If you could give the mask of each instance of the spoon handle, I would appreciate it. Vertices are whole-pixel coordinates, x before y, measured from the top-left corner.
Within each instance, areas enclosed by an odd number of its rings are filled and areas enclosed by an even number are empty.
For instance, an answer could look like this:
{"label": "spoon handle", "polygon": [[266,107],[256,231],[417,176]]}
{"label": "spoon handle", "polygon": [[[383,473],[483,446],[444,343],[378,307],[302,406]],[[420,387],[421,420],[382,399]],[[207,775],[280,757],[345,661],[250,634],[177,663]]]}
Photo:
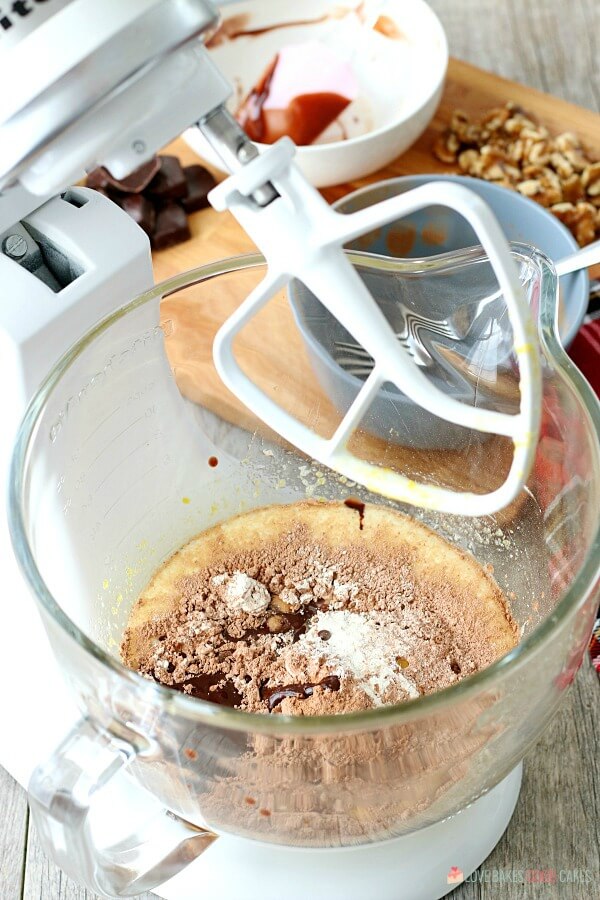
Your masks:
{"label": "spoon handle", "polygon": [[600,239],[590,244],[561,259],[554,264],[558,275],[562,276],[575,271],[600,263]]}

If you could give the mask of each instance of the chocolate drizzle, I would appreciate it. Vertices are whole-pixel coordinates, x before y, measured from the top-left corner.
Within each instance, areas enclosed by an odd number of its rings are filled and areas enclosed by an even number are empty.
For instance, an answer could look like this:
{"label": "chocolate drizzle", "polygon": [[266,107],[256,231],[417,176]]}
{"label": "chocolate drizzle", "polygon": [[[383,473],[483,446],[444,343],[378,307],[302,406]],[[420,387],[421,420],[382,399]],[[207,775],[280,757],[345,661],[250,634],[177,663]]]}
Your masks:
{"label": "chocolate drizzle", "polygon": [[349,98],[336,93],[325,91],[313,93],[299,94],[290,100],[286,109],[264,109],[270,94],[273,80],[280,58],[277,54],[256,85],[250,92],[237,111],[236,118],[250,139],[257,142],[272,144],[285,135],[291,137],[298,146],[310,145],[332,122],[336,121],[350,102]]}
{"label": "chocolate drizzle", "polygon": [[248,95],[237,114],[238,121],[250,139],[259,142],[264,142],[268,136],[263,109],[265,103],[269,97],[271,84],[279,59],[277,54],[260,80]]}
{"label": "chocolate drizzle", "polygon": [[242,698],[241,694],[222,672],[196,675],[187,678],[182,682],[171,685],[173,689],[198,699],[233,708],[237,708],[241,704]]}
{"label": "chocolate drizzle", "polygon": [[[252,38],[284,29],[316,25],[329,21],[343,19],[350,15],[355,15],[363,26],[368,20],[368,14],[364,3],[360,3],[357,7],[335,7],[333,11],[313,18],[278,22],[267,26],[252,27],[250,24],[252,16],[249,12],[230,16],[224,19],[220,27],[207,43],[207,48],[213,48],[242,37]],[[405,39],[404,35],[390,16],[381,15],[371,26],[373,30],[378,32],[387,38],[396,40]]]}
{"label": "chocolate drizzle", "polygon": [[[326,608],[324,604],[309,603],[296,612],[284,613],[277,613],[277,618],[282,620],[284,626],[276,632],[278,634],[293,631],[294,635],[294,641],[297,641],[306,631],[311,619],[319,609]],[[226,633],[227,639],[233,642],[248,640],[251,641],[258,636],[273,633],[266,622],[255,628],[247,630],[239,637],[234,637],[230,633]]]}
{"label": "chocolate drizzle", "polygon": [[359,513],[359,529],[363,530],[364,525],[364,521],[365,503],[356,498],[350,497],[345,500],[344,503],[347,507],[356,511]]}
{"label": "chocolate drizzle", "polygon": [[312,696],[314,691],[315,687],[322,687],[328,690],[337,691],[340,689],[340,680],[338,676],[327,676],[319,682],[315,683],[293,684],[282,686],[261,687],[260,695],[262,700],[266,700],[270,712],[286,698],[301,699],[306,699]]}
{"label": "chocolate drizzle", "polygon": [[311,19],[303,19],[278,23],[268,26],[253,28],[248,26],[251,14],[242,14],[225,18],[220,27],[213,37],[207,43],[207,47],[212,48],[241,37],[257,37],[275,31],[305,25],[314,25],[322,23],[333,17],[330,13]]}

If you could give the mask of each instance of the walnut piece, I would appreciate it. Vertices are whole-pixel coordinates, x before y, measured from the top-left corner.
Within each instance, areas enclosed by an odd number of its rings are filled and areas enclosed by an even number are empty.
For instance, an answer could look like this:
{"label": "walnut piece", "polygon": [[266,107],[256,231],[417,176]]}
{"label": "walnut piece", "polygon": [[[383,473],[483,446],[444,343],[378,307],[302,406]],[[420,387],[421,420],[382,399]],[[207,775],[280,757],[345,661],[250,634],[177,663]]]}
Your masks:
{"label": "walnut piece", "polygon": [[583,188],[585,188],[586,194],[591,197],[596,197],[600,195],[600,161],[587,166],[583,171],[581,177],[581,183]]}
{"label": "walnut piece", "polygon": [[508,102],[505,106],[491,109],[477,121],[472,120],[465,111],[457,109],[452,113],[450,127],[436,138],[432,153],[443,163],[454,166],[467,175],[484,179],[514,190],[548,208],[569,228],[580,245],[588,244],[600,236],[600,161],[590,155],[576,134],[567,131],[552,137],[549,130],[515,104]]}

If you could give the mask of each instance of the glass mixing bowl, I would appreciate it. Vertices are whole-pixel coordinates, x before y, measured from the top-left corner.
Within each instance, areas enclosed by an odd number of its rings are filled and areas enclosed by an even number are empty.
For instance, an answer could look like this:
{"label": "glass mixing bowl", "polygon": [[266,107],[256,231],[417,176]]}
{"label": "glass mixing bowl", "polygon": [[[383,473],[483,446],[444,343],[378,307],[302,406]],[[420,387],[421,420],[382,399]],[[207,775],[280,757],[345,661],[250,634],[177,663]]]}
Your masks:
{"label": "glass mixing bowl", "polygon": [[[431,696],[351,715],[297,718],[251,714],[194,699],[145,679],[120,665],[119,644],[131,605],[162,561],[197,532],[250,508],[308,498],[381,500],[287,447],[225,389],[213,367],[211,349],[216,329],[265,274],[261,257],[248,256],[206,266],[163,283],[102,322],[60,361],[32,402],[17,440],[11,481],[10,516],[15,550],[35,596],[59,664],[77,697],[83,718],[53,757],[37,769],[30,786],[32,808],[45,845],[66,870],[98,892],[125,894],[152,887],[186,864],[221,832],[288,846],[325,847],[366,844],[421,829],[465,807],[508,775],[549,722],[583,657],[598,599],[600,479],[599,454],[600,415],[597,401],[560,346],[555,327],[557,284],[547,258],[526,247],[512,249],[537,322],[543,358],[543,418],[535,465],[522,496],[494,518],[473,519],[407,510],[494,569],[523,633],[519,647],[487,669]],[[432,334],[420,336],[436,357],[439,382],[468,389],[465,402],[507,410],[519,397],[506,314],[499,304],[486,258],[476,249],[399,265],[389,285],[424,319],[431,297],[445,298],[452,321],[477,320],[476,337],[452,347]],[[332,330],[302,314],[302,289],[272,300],[238,337],[236,351],[244,369],[270,395],[320,433],[331,434],[351,397],[331,389],[333,368],[315,365],[315,334],[321,359],[331,352]],[[490,491],[504,479],[512,449],[506,438],[476,435],[412,441],[399,405],[398,421],[383,430],[371,416],[353,440],[356,452],[416,477],[462,490]],[[115,847],[99,848],[87,815],[116,771],[124,769],[169,812]]]}

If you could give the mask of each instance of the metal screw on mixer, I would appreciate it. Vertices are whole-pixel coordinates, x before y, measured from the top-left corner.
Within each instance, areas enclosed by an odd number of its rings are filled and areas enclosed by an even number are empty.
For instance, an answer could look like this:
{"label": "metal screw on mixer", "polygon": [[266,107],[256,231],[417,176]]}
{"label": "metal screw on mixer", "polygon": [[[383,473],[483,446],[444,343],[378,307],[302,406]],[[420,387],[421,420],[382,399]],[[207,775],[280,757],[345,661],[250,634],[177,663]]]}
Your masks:
{"label": "metal screw on mixer", "polygon": [[2,247],[4,254],[13,259],[18,260],[23,258],[28,253],[28,246],[26,241],[21,234],[13,234],[6,237],[3,242]]}
{"label": "metal screw on mixer", "polygon": [[238,161],[244,165],[251,161],[258,156],[258,150],[251,142],[246,142],[240,146],[237,152]]}

